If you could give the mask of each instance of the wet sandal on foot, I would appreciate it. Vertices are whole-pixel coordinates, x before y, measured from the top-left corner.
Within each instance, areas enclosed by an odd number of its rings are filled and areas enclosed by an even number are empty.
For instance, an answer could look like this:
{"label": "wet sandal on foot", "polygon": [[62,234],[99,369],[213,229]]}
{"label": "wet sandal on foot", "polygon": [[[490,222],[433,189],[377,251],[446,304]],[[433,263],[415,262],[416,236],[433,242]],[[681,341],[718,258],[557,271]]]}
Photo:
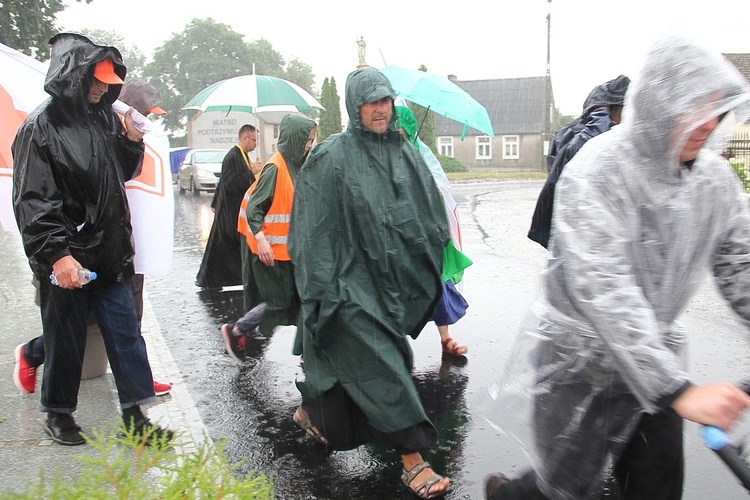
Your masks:
{"label": "wet sandal on foot", "polygon": [[308,414],[302,407],[298,407],[293,417],[294,422],[304,430],[305,432],[319,443],[325,446],[329,446],[327,440],[323,434],[314,426]]}
{"label": "wet sandal on foot", "polygon": [[441,341],[442,348],[445,353],[455,356],[462,356],[468,353],[468,348],[464,345],[459,344],[459,343],[450,337],[448,337]]}
{"label": "wet sandal on foot", "polygon": [[446,478],[434,472],[426,480],[419,484],[413,486],[411,484],[420,473],[426,469],[431,469],[429,462],[423,461],[415,466],[409,471],[403,469],[401,477],[403,483],[416,497],[423,499],[443,498],[451,489],[450,482],[445,489],[437,491],[430,492],[430,489],[441,481]]}

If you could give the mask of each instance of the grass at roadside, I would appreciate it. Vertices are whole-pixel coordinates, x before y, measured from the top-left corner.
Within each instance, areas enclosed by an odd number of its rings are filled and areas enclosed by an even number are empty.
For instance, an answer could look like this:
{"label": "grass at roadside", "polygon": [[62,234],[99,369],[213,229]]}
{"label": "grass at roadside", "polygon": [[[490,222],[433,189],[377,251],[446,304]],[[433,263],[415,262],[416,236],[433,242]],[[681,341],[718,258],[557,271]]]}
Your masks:
{"label": "grass at roadside", "polygon": [[547,178],[546,172],[538,171],[509,171],[491,170],[472,170],[464,172],[451,172],[446,174],[450,181],[460,181],[489,180],[495,181],[502,180],[543,180]]}

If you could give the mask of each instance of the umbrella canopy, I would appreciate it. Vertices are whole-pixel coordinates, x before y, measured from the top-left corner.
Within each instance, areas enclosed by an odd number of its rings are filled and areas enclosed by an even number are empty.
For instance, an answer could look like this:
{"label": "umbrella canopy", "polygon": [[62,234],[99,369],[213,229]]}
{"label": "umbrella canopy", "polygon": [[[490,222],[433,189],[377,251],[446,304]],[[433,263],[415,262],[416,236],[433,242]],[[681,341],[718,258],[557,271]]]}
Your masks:
{"label": "umbrella canopy", "polygon": [[49,96],[43,88],[47,65],[31,57],[4,45],[0,43],[0,168],[11,168],[10,146],[18,128],[28,114]]}
{"label": "umbrella canopy", "polygon": [[18,129],[28,114],[49,96],[43,89],[47,65],[31,57],[4,45],[0,43],[0,223],[5,230],[12,231],[17,231],[15,220],[13,216],[11,199],[12,181],[12,166],[11,145]]}
{"label": "umbrella canopy", "polygon": [[488,113],[484,107],[459,86],[445,77],[421,71],[395,66],[389,66],[380,70],[389,80],[395,92],[404,99],[420,105],[446,117],[462,123],[464,127],[461,137],[462,141],[469,126],[494,138],[494,133]]}
{"label": "umbrella canopy", "polygon": [[294,83],[276,77],[252,74],[234,77],[214,83],[193,97],[182,109],[186,110],[215,111],[243,111],[251,113],[276,112],[291,113],[324,108],[312,95]]}

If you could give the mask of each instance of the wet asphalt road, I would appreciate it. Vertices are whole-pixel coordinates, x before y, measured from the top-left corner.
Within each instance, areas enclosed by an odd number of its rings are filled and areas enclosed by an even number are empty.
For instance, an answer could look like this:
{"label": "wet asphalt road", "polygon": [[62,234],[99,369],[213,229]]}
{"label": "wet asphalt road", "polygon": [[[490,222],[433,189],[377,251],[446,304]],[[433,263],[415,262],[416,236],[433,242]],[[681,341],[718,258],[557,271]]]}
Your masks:
{"label": "wet asphalt road", "polygon": [[[367,446],[352,451],[329,454],[313,443],[290,419],[300,399],[293,380],[300,374],[299,360],[291,355],[292,329],[282,329],[269,339],[252,339],[248,345],[249,360],[241,369],[224,353],[219,326],[235,319],[243,313],[241,291],[204,293],[193,284],[211,226],[210,195],[180,195],[175,190],[175,248],[173,270],[166,278],[146,278],[146,291],[174,359],[179,366],[212,439],[226,439],[226,452],[232,462],[243,461],[240,472],[258,470],[273,476],[278,499],[382,499],[415,498],[401,485],[399,457],[385,447]],[[435,324],[430,323],[412,346],[415,353],[415,379],[427,411],[439,431],[439,445],[426,456],[436,470],[455,479],[454,489],[446,498],[483,498],[483,480],[487,473],[498,470],[513,474],[527,464],[521,449],[490,427],[478,410],[484,387],[498,379],[523,314],[539,292],[539,274],[544,264],[544,249],[524,237],[540,186],[539,182],[456,184],[453,193],[459,203],[465,252],[475,263],[466,272],[463,292],[470,306],[467,316],[451,328],[452,336],[469,347],[468,357],[462,361],[442,357]],[[737,380],[750,372],[750,351],[744,332],[709,284],[693,300],[683,320],[691,333],[691,372],[697,381]],[[729,471],[700,442],[696,425],[686,426],[687,479],[685,499],[746,498]],[[719,338],[729,347],[716,346]]]}

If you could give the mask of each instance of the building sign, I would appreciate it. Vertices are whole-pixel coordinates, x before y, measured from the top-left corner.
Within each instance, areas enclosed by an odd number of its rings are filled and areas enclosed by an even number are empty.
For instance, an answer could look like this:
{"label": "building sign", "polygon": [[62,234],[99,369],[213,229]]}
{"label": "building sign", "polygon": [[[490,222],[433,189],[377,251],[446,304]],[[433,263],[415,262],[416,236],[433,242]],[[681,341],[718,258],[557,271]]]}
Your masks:
{"label": "building sign", "polygon": [[244,124],[258,125],[254,115],[244,112],[225,112],[212,112],[200,113],[188,123],[188,147],[195,148],[230,149],[237,141],[239,130]]}

